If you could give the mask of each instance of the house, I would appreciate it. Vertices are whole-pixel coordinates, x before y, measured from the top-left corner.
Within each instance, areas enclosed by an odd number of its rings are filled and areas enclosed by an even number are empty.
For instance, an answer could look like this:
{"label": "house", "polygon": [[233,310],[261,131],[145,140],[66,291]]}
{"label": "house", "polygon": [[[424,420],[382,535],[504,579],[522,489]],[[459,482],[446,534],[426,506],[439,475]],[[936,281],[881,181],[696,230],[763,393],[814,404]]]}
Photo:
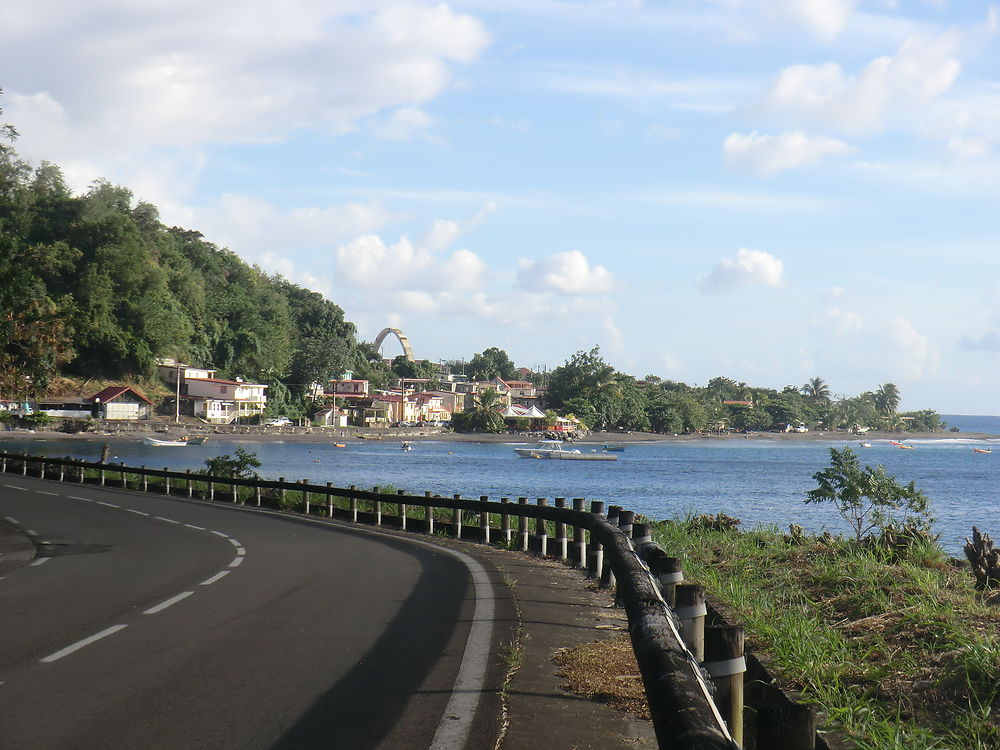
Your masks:
{"label": "house", "polygon": [[324,392],[324,396],[334,396],[346,399],[364,399],[369,398],[369,381],[362,379],[331,379],[327,387]]}
{"label": "house", "polygon": [[85,419],[94,417],[97,410],[94,403],[88,399],[79,398],[75,399],[48,399],[36,402],[35,411],[44,413],[54,418]]}
{"label": "house", "polygon": [[432,391],[425,391],[421,393],[440,399],[440,407],[445,416],[431,418],[449,422],[453,414],[464,410],[465,406],[465,395],[448,390],[434,390]]}
{"label": "house", "polygon": [[348,426],[348,413],[332,407],[328,407],[318,411],[313,418],[313,423],[318,426],[323,426],[339,428],[344,428]]}
{"label": "house", "polygon": [[387,425],[391,420],[392,406],[377,397],[363,400],[351,400],[344,408],[348,415],[349,424],[364,427],[375,427]]}
{"label": "house", "polygon": [[215,378],[217,371],[213,369],[202,368],[182,363],[172,359],[157,359],[157,367],[159,376],[167,384],[176,387],[179,377],[181,381],[181,393],[185,393],[184,389],[184,381],[189,378],[204,379],[210,379]]}
{"label": "house", "polygon": [[181,400],[193,403],[193,415],[212,423],[225,424],[251,417],[257,417],[265,411],[267,405],[266,384],[247,383],[241,380],[228,380],[213,378],[186,378],[183,384],[187,393]]}
{"label": "house", "polygon": [[96,416],[101,419],[112,420],[145,420],[150,418],[153,404],[148,398],[129,386],[109,386],[88,399],[96,408]]}

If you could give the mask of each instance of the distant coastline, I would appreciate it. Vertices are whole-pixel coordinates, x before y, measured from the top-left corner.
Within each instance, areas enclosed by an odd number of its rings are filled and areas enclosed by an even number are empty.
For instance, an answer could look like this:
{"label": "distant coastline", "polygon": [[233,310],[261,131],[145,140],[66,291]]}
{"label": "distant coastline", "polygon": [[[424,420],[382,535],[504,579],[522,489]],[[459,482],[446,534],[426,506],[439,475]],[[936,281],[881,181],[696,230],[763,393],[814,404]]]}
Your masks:
{"label": "distant coastline", "polygon": [[[984,432],[869,432],[862,436],[843,430],[819,430],[803,433],[766,432],[713,434],[707,433],[673,435],[641,432],[592,432],[573,442],[584,444],[613,444],[634,443],[740,441],[748,440],[796,443],[805,442],[835,442],[854,443],[896,440],[901,442],[914,441],[960,440],[981,441],[1000,440],[1000,434]],[[449,431],[413,430],[389,430],[379,433],[365,433],[329,428],[286,428],[245,433],[216,432],[202,425],[197,429],[183,425],[170,427],[170,434],[181,435],[187,432],[207,436],[212,440],[242,443],[298,442],[305,443],[362,442],[375,438],[386,442],[421,441],[500,443],[535,442],[537,434],[520,434],[458,433]],[[152,432],[146,431],[124,432],[103,432],[68,434],[54,430],[29,431],[25,430],[0,431],[0,445],[7,440],[77,440],[89,442],[136,442]]]}

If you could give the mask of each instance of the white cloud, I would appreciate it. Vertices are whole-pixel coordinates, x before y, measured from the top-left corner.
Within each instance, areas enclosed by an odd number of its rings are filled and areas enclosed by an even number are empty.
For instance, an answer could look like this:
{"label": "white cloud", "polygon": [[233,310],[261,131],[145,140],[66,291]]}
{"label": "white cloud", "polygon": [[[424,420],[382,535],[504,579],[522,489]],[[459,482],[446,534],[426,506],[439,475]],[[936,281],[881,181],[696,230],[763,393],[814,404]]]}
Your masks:
{"label": "white cloud", "polygon": [[[337,133],[354,130],[359,119],[389,107],[402,107],[400,119],[419,126],[405,110],[435,98],[451,82],[450,64],[474,61],[490,41],[480,20],[451,10],[446,4],[427,5],[409,0],[336,0],[326,3],[292,0],[277,15],[270,4],[255,0],[132,4],[126,12],[116,0],[97,0],[84,6],[67,0],[21,7],[18,23],[0,25],[0,68],[9,71],[3,83],[10,98],[7,116],[16,125],[31,121],[18,148],[30,158],[51,157],[52,136],[70,120],[73,124],[71,144],[80,154],[213,143],[256,142],[281,139],[300,129]],[[48,102],[33,101],[30,111],[13,97],[47,97]],[[45,39],[45,60],[37,56],[39,39]]]}
{"label": "white cloud", "polygon": [[927,336],[920,332],[911,321],[898,315],[879,316],[877,320],[870,321],[858,313],[837,308],[829,308],[822,317],[812,322],[810,327],[816,354],[815,366],[825,370],[846,369],[862,373],[876,381],[886,378],[895,382],[920,380],[935,372],[939,361],[939,355]]}
{"label": "white cloud", "polygon": [[947,91],[958,77],[961,66],[956,56],[959,36],[953,32],[935,36],[913,36],[906,40],[893,55],[876,58],[855,76],[848,75],[839,64],[795,65],[785,68],[761,98],[749,111],[787,125],[834,128],[849,133],[875,132],[899,123],[907,114],[916,112]]}
{"label": "white cloud", "polygon": [[747,135],[733,133],[726,138],[723,149],[726,162],[735,168],[766,176],[817,162],[828,156],[845,156],[857,150],[840,140],[821,136],[809,136],[800,131],[788,132],[776,136],[759,134],[754,131]]}
{"label": "white cloud", "polygon": [[577,250],[559,253],[537,261],[524,259],[520,261],[517,277],[517,287],[528,291],[543,292],[549,291],[567,295],[598,294],[609,292],[615,288],[614,276],[601,265],[591,266],[585,255]]}
{"label": "white cloud", "polygon": [[421,138],[433,141],[427,133],[434,120],[425,112],[419,109],[410,107],[398,108],[386,119],[374,122],[371,128],[372,132],[376,137],[388,140],[405,142]]}
{"label": "white cloud", "polygon": [[477,213],[468,219],[461,221],[438,219],[434,220],[430,228],[424,236],[422,244],[432,250],[437,251],[447,248],[461,235],[477,226],[496,210],[498,204],[494,201],[487,201]]}
{"label": "white cloud", "polygon": [[783,262],[769,253],[742,248],[737,251],[736,259],[723,259],[707,277],[700,280],[699,285],[703,292],[710,293],[727,291],[750,285],[761,285],[779,288],[783,283]]}
{"label": "white cloud", "polygon": [[391,215],[379,201],[321,206],[308,206],[280,209],[262,198],[238,194],[226,194],[210,206],[184,207],[157,201],[164,223],[197,228],[208,240],[227,247],[252,260],[280,247],[287,251],[329,248],[332,244],[365,232],[373,232],[390,220]]}
{"label": "white cloud", "polygon": [[468,250],[458,250],[448,258],[438,259],[427,249],[417,245],[404,236],[395,244],[386,245],[378,235],[365,235],[339,247],[336,252],[337,286],[366,290],[393,290],[419,293],[432,292],[463,292],[476,291],[484,285],[488,274],[487,266],[478,256]]}

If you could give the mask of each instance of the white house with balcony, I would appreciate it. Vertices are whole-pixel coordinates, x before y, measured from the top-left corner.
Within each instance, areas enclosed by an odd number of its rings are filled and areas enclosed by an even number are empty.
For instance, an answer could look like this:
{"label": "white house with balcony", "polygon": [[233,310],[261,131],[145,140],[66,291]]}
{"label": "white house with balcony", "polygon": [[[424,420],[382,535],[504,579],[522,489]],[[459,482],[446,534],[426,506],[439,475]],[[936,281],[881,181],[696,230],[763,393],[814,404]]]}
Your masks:
{"label": "white house with balcony", "polygon": [[266,384],[247,383],[241,380],[226,380],[214,378],[185,378],[186,399],[194,403],[194,415],[212,423],[221,424],[228,424],[238,420],[261,415],[265,410],[267,405]]}

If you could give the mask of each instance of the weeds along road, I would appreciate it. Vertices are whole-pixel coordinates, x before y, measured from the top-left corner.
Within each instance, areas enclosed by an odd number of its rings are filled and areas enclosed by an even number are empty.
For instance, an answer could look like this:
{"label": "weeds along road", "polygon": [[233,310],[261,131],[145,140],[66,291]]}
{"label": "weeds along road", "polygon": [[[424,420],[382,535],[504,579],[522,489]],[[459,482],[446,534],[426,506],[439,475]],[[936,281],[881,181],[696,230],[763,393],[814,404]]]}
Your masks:
{"label": "weeds along road", "polygon": [[0,745],[13,748],[432,748],[438,750],[494,746],[501,666],[496,643],[509,635],[492,626],[494,597],[489,576],[470,558],[422,543],[336,525],[298,520],[264,512],[0,474],[0,516],[32,535],[40,555],[29,563],[0,573]]}

